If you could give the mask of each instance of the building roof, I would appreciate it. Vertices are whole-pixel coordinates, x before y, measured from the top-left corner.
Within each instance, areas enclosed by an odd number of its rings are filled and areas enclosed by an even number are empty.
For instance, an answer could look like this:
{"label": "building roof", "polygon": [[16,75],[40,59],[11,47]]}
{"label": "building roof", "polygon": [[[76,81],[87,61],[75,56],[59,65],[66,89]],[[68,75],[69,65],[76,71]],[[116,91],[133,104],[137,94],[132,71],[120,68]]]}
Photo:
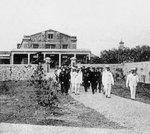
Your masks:
{"label": "building roof", "polygon": [[8,51],[0,51],[0,57],[6,56],[4,57],[10,56],[10,53],[12,52]]}
{"label": "building roof", "polygon": [[60,32],[55,30],[50,29],[48,30],[47,30],[40,32],[30,35],[26,35],[23,37],[27,37],[28,39],[28,37],[40,34],[50,31],[53,32],[57,32],[63,35],[71,37],[76,38],[76,36],[73,36],[66,34]]}
{"label": "building roof", "polygon": [[14,49],[10,52],[85,52],[90,53],[92,52],[88,49]]}

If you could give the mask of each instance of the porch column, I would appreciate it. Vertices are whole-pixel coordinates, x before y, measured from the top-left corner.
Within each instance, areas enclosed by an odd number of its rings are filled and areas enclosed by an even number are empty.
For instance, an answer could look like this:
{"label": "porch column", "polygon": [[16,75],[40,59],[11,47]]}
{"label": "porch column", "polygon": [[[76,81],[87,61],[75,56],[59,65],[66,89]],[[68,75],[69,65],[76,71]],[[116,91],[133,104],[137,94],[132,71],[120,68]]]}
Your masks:
{"label": "porch column", "polygon": [[28,52],[28,66],[30,63],[30,54]]}
{"label": "porch column", "polygon": [[89,61],[90,59],[90,52],[88,55]]}
{"label": "porch column", "polygon": [[75,59],[76,58],[76,54],[74,54]]}
{"label": "porch column", "polygon": [[11,53],[11,64],[14,64],[14,55],[15,54]]}
{"label": "porch column", "polygon": [[87,62],[87,58],[90,56],[86,55],[86,65],[88,61]]}
{"label": "porch column", "polygon": [[59,54],[59,67],[61,67],[61,54]]}
{"label": "porch column", "polygon": [[44,59],[45,61],[46,56],[45,52],[43,55],[44,55]]}

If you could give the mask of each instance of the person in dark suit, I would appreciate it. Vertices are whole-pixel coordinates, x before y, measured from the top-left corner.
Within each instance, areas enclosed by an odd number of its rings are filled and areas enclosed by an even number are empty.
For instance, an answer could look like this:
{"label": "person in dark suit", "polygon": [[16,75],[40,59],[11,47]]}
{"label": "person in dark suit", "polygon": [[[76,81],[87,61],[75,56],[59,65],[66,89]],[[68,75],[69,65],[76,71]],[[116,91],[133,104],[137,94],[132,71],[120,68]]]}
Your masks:
{"label": "person in dark suit", "polygon": [[61,87],[61,93],[63,94],[65,90],[65,81],[64,83],[65,75],[65,70],[66,69],[62,68],[60,73],[59,76],[59,80]]}
{"label": "person in dark suit", "polygon": [[87,72],[87,75],[86,75],[88,83],[87,81],[87,88],[90,88],[90,76],[91,72],[90,67],[88,67],[86,68]]}
{"label": "person in dark suit", "polygon": [[65,92],[67,96],[68,94],[68,92],[70,87],[70,83],[71,75],[70,76],[71,69],[68,67],[67,66],[65,73],[66,78],[65,81]]}
{"label": "person in dark suit", "polygon": [[91,71],[90,76],[90,80],[92,91],[93,95],[94,94],[97,88],[97,73],[95,68],[92,68]]}
{"label": "person in dark suit", "polygon": [[102,90],[102,68],[98,68],[97,72],[97,76],[98,88],[100,94]]}
{"label": "person in dark suit", "polygon": [[64,94],[64,92],[67,96],[68,95],[68,91],[70,86],[70,73],[68,68],[68,70],[64,68],[62,68],[62,72],[61,70],[59,77],[61,88],[61,93]]}
{"label": "person in dark suit", "polygon": [[88,76],[89,78],[89,73],[87,69],[85,67],[83,70],[82,68],[83,80],[83,85],[86,93],[87,91],[87,90],[89,87],[89,80]]}

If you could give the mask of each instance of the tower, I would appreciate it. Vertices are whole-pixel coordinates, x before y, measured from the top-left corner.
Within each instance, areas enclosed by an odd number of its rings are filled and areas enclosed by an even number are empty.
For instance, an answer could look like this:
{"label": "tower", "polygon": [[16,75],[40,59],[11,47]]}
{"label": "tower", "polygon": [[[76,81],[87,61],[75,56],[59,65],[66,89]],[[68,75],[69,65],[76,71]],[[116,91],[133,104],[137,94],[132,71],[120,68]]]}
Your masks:
{"label": "tower", "polygon": [[124,43],[121,38],[121,41],[119,43],[119,47],[118,48],[120,49],[124,49],[125,48]]}

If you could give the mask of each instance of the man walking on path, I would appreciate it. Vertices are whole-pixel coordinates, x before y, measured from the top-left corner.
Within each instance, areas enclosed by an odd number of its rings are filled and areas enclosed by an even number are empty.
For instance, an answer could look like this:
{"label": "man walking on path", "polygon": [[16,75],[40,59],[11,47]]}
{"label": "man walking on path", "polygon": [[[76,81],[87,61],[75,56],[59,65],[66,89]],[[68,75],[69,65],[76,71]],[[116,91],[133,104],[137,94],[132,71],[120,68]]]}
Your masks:
{"label": "man walking on path", "polygon": [[93,68],[91,70],[90,76],[90,80],[92,91],[93,95],[97,89],[97,75],[96,70],[97,69]]}
{"label": "man walking on path", "polygon": [[71,92],[74,93],[75,93],[75,78],[77,75],[76,69],[74,68],[73,68],[70,73],[71,78],[70,83],[71,81]]}
{"label": "man walking on path", "polygon": [[114,79],[112,73],[110,72],[110,68],[108,67],[106,67],[102,75],[102,84],[103,84],[106,97],[106,98],[110,98],[111,90],[111,86],[114,85]]}
{"label": "man walking on path", "polygon": [[98,86],[99,93],[101,93],[102,89],[101,84],[102,86],[102,68],[98,68],[97,72],[97,76]]}
{"label": "man walking on path", "polygon": [[87,69],[85,67],[83,70],[82,68],[83,80],[83,84],[85,92],[89,91],[86,89],[88,89],[90,84],[89,81],[89,75],[90,75]]}
{"label": "man walking on path", "polygon": [[126,87],[128,88],[129,87],[130,88],[131,98],[132,99],[134,100],[135,98],[137,84],[139,81],[139,79],[137,73],[137,69],[135,68],[133,69],[132,69],[130,73],[128,75],[126,81]]}
{"label": "man walking on path", "polygon": [[77,68],[77,74],[75,78],[75,94],[78,95],[79,95],[81,83],[82,83],[82,73],[80,68]]}
{"label": "man walking on path", "polygon": [[61,88],[61,93],[64,94],[64,92],[67,96],[68,94],[68,90],[70,86],[70,74],[69,70],[65,69],[67,68],[62,68],[62,72],[61,70],[59,77]]}

